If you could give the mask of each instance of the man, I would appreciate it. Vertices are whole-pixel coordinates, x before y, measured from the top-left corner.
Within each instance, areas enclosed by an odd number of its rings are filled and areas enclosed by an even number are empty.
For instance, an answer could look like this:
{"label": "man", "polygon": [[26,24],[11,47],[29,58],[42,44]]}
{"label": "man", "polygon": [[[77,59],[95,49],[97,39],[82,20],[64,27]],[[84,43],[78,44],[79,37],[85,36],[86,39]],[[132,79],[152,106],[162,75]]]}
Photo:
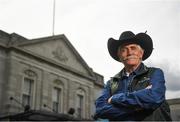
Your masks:
{"label": "man", "polygon": [[153,49],[153,45],[151,37],[145,33],[140,33],[136,35],[130,31],[124,31],[120,36],[119,41],[112,38],[108,39],[108,49],[110,54],[112,58],[124,64],[124,68],[116,75],[109,80],[106,85],[103,91],[101,96],[97,99],[95,103],[96,107],[95,119],[102,118],[100,119],[117,120],[124,120],[126,121],[131,120],[154,121],[156,120],[167,121],[171,120],[170,113],[169,105],[167,103],[165,99],[165,92],[166,88],[165,85],[165,81],[163,71],[159,68],[147,67],[141,62],[145,60],[151,55]]}

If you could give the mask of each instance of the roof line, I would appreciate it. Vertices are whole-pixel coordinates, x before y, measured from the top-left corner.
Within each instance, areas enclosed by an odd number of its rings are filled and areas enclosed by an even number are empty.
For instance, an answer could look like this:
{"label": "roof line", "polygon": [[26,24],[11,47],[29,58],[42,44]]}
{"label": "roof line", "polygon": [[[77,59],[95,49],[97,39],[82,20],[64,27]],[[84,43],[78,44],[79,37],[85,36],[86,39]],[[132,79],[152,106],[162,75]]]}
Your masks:
{"label": "roof line", "polygon": [[78,70],[73,69],[70,67],[68,67],[59,63],[57,65],[57,62],[49,60],[41,56],[33,54],[32,53],[17,47],[12,46],[7,48],[9,48],[9,49],[17,51],[21,53],[25,53],[29,55],[30,56],[34,57],[36,59],[44,61],[49,64],[54,65],[57,67],[59,67],[67,71],[69,71],[77,75],[82,77],[87,78],[94,81],[95,80],[94,76],[91,77],[81,73],[82,72],[76,71]]}

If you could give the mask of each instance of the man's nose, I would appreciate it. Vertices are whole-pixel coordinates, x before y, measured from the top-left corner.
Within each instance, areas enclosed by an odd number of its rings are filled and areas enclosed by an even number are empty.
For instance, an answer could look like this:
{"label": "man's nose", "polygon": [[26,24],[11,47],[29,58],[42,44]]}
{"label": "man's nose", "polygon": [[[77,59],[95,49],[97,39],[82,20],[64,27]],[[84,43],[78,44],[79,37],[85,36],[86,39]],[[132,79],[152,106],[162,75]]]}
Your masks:
{"label": "man's nose", "polygon": [[128,56],[129,55],[133,54],[133,50],[132,50],[128,48],[127,51]]}

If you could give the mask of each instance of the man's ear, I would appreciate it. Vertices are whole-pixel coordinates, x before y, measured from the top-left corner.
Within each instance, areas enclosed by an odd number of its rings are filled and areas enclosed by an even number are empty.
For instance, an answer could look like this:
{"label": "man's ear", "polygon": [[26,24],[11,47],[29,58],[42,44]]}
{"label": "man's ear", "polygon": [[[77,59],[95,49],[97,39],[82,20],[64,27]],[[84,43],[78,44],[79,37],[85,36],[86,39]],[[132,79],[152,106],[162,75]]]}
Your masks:
{"label": "man's ear", "polygon": [[120,59],[118,60],[122,60],[120,58],[119,49],[117,52],[117,57]]}

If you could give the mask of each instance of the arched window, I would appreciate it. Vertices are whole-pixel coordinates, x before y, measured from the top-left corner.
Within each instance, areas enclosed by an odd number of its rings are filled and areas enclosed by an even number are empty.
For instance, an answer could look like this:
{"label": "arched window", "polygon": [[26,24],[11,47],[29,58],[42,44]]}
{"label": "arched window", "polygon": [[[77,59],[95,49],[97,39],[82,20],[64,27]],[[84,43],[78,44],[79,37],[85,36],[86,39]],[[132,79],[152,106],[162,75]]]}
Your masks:
{"label": "arched window", "polygon": [[31,107],[32,108],[33,108],[35,96],[35,82],[37,75],[34,71],[27,69],[29,70],[25,70],[24,73],[23,83],[21,84],[23,84],[22,87],[23,87],[22,90],[22,103],[25,107],[27,105]]}
{"label": "arched window", "polygon": [[58,80],[54,80],[53,82],[52,97],[52,105],[53,111],[58,113],[63,111],[63,89],[64,85],[61,81],[57,79]]}
{"label": "arched window", "polygon": [[33,95],[33,91],[34,89],[33,88],[34,84],[34,80],[26,77],[24,78],[23,89],[22,102],[24,106],[27,105],[31,106],[32,104]]}
{"label": "arched window", "polygon": [[78,118],[84,118],[85,116],[85,90],[81,88],[79,88],[76,92],[76,114]]}

